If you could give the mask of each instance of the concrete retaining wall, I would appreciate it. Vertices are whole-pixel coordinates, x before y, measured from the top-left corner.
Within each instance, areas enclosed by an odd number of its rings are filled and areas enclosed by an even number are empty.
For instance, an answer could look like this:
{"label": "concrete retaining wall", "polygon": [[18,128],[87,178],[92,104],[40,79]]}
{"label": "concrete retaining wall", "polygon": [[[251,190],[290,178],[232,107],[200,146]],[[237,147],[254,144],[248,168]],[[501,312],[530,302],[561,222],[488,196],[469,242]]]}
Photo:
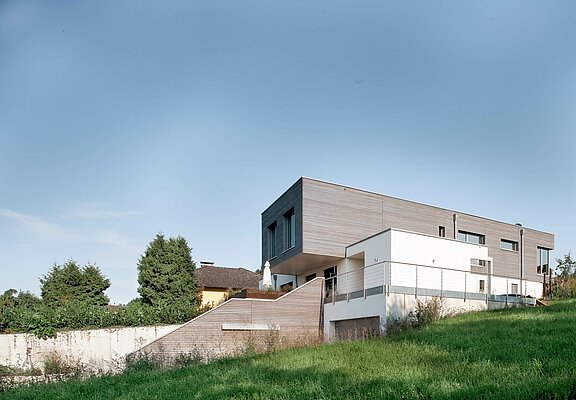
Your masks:
{"label": "concrete retaining wall", "polygon": [[132,352],[179,327],[181,325],[134,327],[73,331],[59,332],[56,338],[42,339],[30,334],[0,334],[0,365],[26,369],[35,368],[43,368],[45,359],[55,356],[71,365],[81,366],[86,372],[104,372],[120,370],[124,365],[124,359],[127,354]]}

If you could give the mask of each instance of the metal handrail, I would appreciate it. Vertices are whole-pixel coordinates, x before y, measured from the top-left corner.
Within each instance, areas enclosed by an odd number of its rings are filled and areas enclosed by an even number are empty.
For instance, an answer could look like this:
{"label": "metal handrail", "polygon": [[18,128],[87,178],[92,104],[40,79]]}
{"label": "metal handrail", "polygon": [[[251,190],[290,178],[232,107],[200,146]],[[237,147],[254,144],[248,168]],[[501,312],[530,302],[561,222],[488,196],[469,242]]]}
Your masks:
{"label": "metal handrail", "polygon": [[[497,278],[504,278],[507,280],[506,285],[507,289],[505,294],[508,299],[509,279],[516,279],[508,276],[491,273],[486,266],[486,272],[473,272],[469,270],[465,270],[447,267],[442,267],[430,265],[410,263],[397,261],[386,260],[381,261],[349,271],[341,273],[329,278],[325,278],[326,282],[340,278],[340,286],[337,282],[330,285],[332,289],[331,292],[326,294],[331,296],[332,303],[336,301],[336,296],[346,295],[346,300],[350,300],[350,281],[346,278],[351,274],[363,271],[359,290],[364,290],[364,298],[366,295],[366,278],[365,271],[381,265],[383,272],[381,279],[381,285],[376,286],[383,286],[384,293],[389,293],[389,287],[392,279],[392,268],[388,268],[388,276],[386,276],[386,266],[400,265],[404,265],[416,267],[415,274],[415,295],[417,295],[418,289],[418,267],[428,268],[429,269],[440,270],[440,290],[443,295],[444,291],[444,271],[450,271],[464,274],[464,286],[465,300],[467,293],[480,293],[478,292],[467,292],[467,275],[470,274],[494,277]],[[341,286],[343,280],[347,287],[343,293],[338,294],[338,287]],[[491,293],[482,293],[487,296]],[[523,293],[527,293],[525,289]],[[525,287],[526,283],[524,279]]]}

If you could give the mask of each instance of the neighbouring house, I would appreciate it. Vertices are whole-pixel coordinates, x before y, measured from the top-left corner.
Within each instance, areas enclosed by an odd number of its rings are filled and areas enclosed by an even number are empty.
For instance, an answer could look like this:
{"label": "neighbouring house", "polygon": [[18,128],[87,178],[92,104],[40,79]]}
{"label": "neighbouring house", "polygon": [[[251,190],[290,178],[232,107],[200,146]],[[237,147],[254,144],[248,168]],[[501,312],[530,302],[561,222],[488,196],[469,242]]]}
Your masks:
{"label": "neighbouring house", "polygon": [[542,295],[543,283],[549,270],[550,253],[554,246],[554,235],[525,227],[442,208],[303,177],[276,200],[262,213],[262,263],[269,261],[278,286],[291,283],[295,288],[317,277],[324,277],[324,332],[329,337],[342,337],[345,330],[384,327],[387,318],[405,315],[414,309],[417,300],[438,296],[445,300],[451,308],[472,309],[499,307],[516,302],[532,302]]}
{"label": "neighbouring house", "polygon": [[220,303],[230,291],[237,291],[248,288],[258,288],[261,275],[241,267],[235,268],[215,266],[213,262],[201,262],[201,266],[195,270],[198,280],[199,287],[201,287],[202,299],[202,305],[216,305]]}

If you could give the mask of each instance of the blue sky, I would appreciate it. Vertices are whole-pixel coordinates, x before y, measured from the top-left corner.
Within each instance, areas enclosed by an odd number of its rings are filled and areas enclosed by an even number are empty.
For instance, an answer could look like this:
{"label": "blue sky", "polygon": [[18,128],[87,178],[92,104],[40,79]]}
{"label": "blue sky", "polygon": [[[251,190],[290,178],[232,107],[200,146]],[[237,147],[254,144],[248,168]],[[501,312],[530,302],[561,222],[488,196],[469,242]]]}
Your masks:
{"label": "blue sky", "polygon": [[3,0],[0,7],[0,291],[10,288],[39,292],[38,278],[69,258],[98,265],[113,284],[107,292],[113,302],[125,303],[137,296],[137,261],[157,232],[186,237],[196,261],[212,260],[221,265],[257,268],[260,263],[260,213],[300,176],[313,177],[556,233],[556,258],[576,247],[574,204],[576,197],[576,4],[572,1],[543,2],[509,1],[379,1],[281,2],[259,1],[51,1]]}

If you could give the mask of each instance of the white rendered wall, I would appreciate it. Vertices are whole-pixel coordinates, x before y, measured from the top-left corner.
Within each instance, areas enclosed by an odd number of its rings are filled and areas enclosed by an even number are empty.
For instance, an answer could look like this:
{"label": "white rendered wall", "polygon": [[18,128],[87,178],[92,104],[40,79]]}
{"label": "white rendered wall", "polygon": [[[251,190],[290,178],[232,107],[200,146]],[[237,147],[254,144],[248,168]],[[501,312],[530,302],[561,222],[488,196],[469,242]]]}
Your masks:
{"label": "white rendered wall", "polygon": [[366,299],[362,298],[353,299],[349,301],[342,301],[335,303],[325,303],[324,308],[324,331],[325,337],[331,340],[335,338],[334,326],[336,321],[379,316],[382,324],[386,321],[386,298],[384,294],[367,297]]}
{"label": "white rendered wall", "polygon": [[369,288],[377,286],[382,286],[384,282],[385,266],[385,262],[391,259],[390,247],[391,231],[387,231],[348,247],[346,250],[346,257],[352,257],[363,252],[364,256],[364,284],[365,288]]}
{"label": "white rendered wall", "polygon": [[365,288],[383,285],[385,273],[389,279],[389,284],[396,286],[414,287],[460,291],[468,291],[479,292],[480,280],[485,280],[486,289],[488,285],[488,266],[485,274],[470,274],[471,258],[486,260],[492,262],[492,258],[488,256],[488,247],[444,238],[423,235],[399,230],[389,230],[380,234],[348,247],[346,254],[348,258],[364,252],[365,271],[364,276]]}
{"label": "white rendered wall", "polygon": [[115,371],[123,367],[125,356],[175,329],[181,325],[168,325],[164,326],[133,327],[59,332],[55,338],[42,339],[30,334],[0,334],[0,365],[26,369],[31,368],[42,368],[46,358],[55,354],[71,364],[83,366],[85,370],[96,372]]}
{"label": "white rendered wall", "polygon": [[492,258],[488,256],[488,246],[477,245],[451,239],[416,234],[404,231],[392,230],[391,255],[391,260],[396,261],[414,264],[461,270],[466,271],[470,271],[470,262],[471,258],[483,259],[492,261]]}

